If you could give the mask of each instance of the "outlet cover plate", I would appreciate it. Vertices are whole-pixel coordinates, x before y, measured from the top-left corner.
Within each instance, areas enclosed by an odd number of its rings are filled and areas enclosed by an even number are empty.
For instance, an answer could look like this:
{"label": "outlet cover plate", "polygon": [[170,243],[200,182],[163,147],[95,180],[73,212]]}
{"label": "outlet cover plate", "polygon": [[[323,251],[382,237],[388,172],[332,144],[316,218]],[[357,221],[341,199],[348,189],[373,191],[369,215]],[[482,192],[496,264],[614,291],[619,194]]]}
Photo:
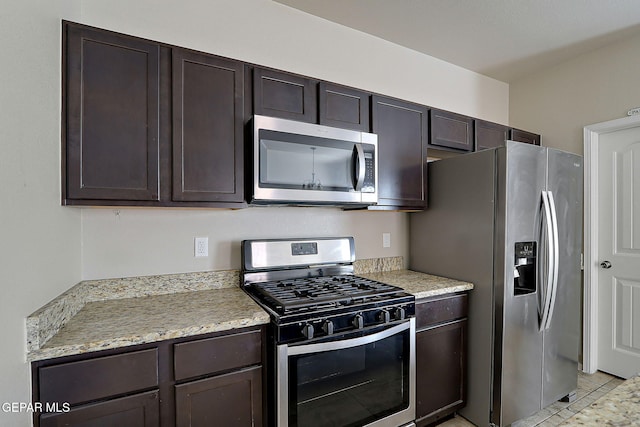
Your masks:
{"label": "outlet cover plate", "polygon": [[197,257],[208,257],[208,237],[195,237],[194,240],[194,256]]}

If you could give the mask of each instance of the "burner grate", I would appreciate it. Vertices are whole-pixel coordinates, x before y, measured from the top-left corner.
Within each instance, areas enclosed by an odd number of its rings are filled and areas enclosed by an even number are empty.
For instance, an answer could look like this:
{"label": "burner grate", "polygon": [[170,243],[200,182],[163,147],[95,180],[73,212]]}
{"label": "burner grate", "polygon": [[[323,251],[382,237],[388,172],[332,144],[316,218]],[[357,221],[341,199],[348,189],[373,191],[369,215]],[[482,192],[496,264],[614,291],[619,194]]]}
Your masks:
{"label": "burner grate", "polygon": [[295,311],[308,310],[315,310],[331,306],[351,305],[355,302],[370,299],[377,299],[386,295],[394,294],[403,290],[397,287],[368,279],[350,275],[341,275],[339,276],[327,276],[311,278],[300,278],[254,283],[252,287],[259,293],[272,308],[284,314]]}

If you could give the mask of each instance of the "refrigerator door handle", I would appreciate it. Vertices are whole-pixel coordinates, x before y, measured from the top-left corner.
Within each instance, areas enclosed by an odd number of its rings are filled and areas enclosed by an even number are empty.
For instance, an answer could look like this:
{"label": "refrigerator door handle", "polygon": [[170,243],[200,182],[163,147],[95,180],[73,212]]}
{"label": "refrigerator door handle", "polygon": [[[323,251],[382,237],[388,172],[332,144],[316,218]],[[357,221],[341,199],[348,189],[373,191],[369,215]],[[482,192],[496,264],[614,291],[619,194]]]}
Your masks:
{"label": "refrigerator door handle", "polygon": [[[541,239],[546,239],[545,244],[546,252],[546,265],[547,269],[546,274],[546,279],[544,292],[542,316],[540,321],[539,330],[542,331],[547,327],[552,296],[552,290],[554,278],[554,271],[557,271],[555,267],[555,255],[554,238],[551,213],[551,208],[547,191],[542,191],[542,201],[543,223],[544,227],[541,227]],[[546,233],[542,232],[546,229]]]}
{"label": "refrigerator door handle", "polygon": [[559,256],[559,238],[557,214],[553,193],[548,190],[547,195],[550,207],[551,221],[551,228],[553,239],[552,245],[551,245],[553,252],[553,270],[552,275],[553,279],[551,285],[551,298],[545,329],[549,329],[551,325],[551,321],[555,306],[558,284]]}

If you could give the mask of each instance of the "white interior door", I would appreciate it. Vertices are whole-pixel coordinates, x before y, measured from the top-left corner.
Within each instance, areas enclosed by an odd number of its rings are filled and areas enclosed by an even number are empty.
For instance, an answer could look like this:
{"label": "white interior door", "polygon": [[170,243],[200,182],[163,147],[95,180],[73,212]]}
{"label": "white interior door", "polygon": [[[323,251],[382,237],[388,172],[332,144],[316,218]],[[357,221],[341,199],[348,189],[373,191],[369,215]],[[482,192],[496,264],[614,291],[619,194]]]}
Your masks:
{"label": "white interior door", "polygon": [[640,125],[631,128],[621,129],[599,135],[598,150],[598,257],[595,261],[598,265],[597,279],[598,311],[597,315],[598,321],[598,369],[619,376],[627,378],[640,372]]}

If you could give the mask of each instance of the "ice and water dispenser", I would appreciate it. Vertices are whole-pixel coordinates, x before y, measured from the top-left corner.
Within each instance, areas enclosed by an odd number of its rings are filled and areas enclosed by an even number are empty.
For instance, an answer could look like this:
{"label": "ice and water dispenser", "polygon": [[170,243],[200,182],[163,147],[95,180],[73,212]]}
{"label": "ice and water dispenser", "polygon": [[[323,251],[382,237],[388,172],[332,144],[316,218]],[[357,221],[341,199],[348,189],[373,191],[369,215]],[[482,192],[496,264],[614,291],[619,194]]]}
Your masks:
{"label": "ice and water dispenser", "polygon": [[537,292],[536,291],[537,254],[537,246],[535,241],[531,242],[515,242],[514,282],[514,295],[523,295]]}

